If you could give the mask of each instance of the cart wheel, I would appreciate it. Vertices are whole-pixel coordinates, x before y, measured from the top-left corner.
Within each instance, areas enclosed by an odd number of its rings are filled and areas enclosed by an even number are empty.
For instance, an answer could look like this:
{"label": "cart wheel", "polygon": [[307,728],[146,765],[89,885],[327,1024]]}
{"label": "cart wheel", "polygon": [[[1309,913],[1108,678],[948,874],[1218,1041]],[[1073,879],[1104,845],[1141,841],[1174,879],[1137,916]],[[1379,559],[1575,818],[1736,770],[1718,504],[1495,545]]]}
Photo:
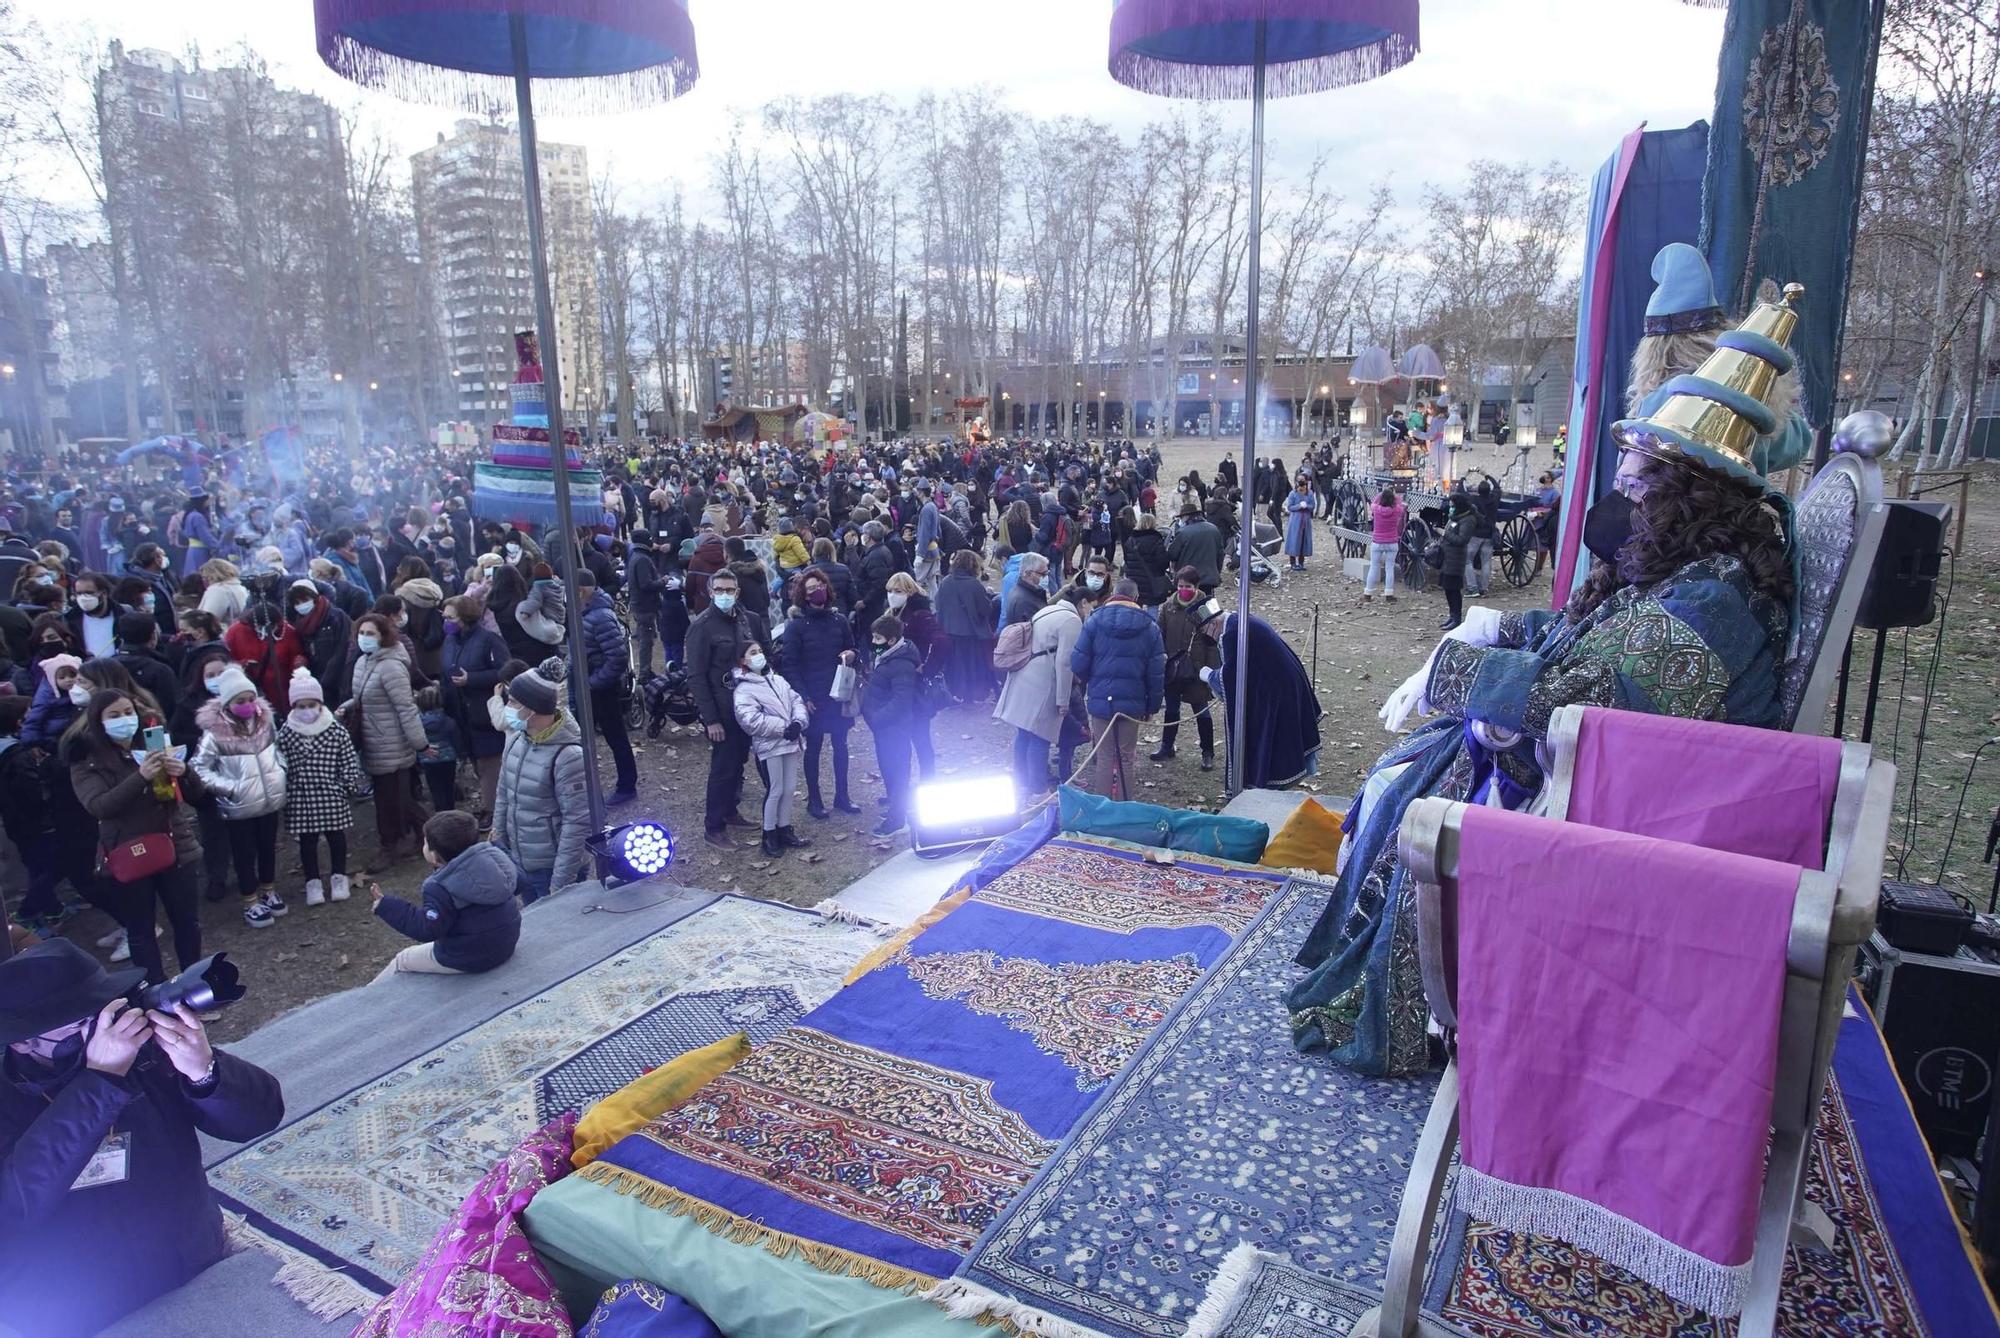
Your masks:
{"label": "cart wheel", "polygon": [[1516,515],[1503,522],[1496,533],[1494,560],[1499,564],[1502,574],[1511,586],[1518,588],[1527,586],[1535,576],[1537,543],[1532,524],[1526,515]]}
{"label": "cart wheel", "polygon": [[635,688],[631,691],[625,707],[625,715],[628,731],[637,731],[645,727],[647,711],[643,692]]}
{"label": "cart wheel", "polygon": [[1411,515],[1403,528],[1397,560],[1398,575],[1410,590],[1420,590],[1428,587],[1431,581],[1431,570],[1424,561],[1424,556],[1434,536],[1431,527],[1420,518]]}

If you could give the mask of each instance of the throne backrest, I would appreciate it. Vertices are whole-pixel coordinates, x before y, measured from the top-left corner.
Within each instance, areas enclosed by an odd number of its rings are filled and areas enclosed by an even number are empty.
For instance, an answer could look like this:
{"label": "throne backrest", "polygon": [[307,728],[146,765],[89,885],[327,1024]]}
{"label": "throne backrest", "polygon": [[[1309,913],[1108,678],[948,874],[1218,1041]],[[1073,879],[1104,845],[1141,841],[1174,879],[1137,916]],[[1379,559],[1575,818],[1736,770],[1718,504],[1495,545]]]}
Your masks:
{"label": "throne backrest", "polygon": [[1789,654],[1781,670],[1780,693],[1783,726],[1796,732],[1819,733],[1841,658],[1844,653],[1879,542],[1884,521],[1880,468],[1874,461],[1842,453],[1820,470],[1796,506],[1795,537],[1799,555],[1798,613]]}

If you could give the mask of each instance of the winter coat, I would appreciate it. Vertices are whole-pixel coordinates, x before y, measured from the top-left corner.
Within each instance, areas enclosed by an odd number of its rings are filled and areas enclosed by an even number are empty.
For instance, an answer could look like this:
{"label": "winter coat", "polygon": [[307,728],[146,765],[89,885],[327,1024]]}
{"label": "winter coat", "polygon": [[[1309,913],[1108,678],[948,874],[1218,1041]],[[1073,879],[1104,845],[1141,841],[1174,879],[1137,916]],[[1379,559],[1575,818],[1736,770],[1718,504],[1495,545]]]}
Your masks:
{"label": "winter coat", "polygon": [[635,548],[627,565],[627,588],[629,592],[631,610],[636,618],[656,617],[660,611],[662,593],[666,583],[658,560],[653,553],[642,548]]}
{"label": "winter coat", "polygon": [[1204,634],[1190,609],[1174,597],[1165,602],[1159,610],[1158,621],[1166,659],[1166,684],[1178,689],[1182,700],[1199,708],[1207,703],[1211,694],[1201,675],[1202,669],[1220,667],[1220,653],[1216,643]]}
{"label": "winter coat", "polygon": [[1155,530],[1136,530],[1126,537],[1123,545],[1124,575],[1139,586],[1139,602],[1149,607],[1156,606],[1172,591],[1166,539]]}
{"label": "winter coat", "polygon": [[190,755],[200,736],[200,729],[195,717],[200,708],[214,699],[204,686],[205,670],[210,664],[232,662],[226,646],[220,641],[189,648],[182,663],[178,706],[168,719],[169,737],[173,743],[189,747]]}
{"label": "winter coat", "polygon": [[933,603],[941,628],[948,637],[974,641],[991,639],[994,634],[994,598],[976,576],[951,572],[940,581]]}
{"label": "winter coat", "polygon": [[516,894],[526,886],[522,871],[504,849],[490,842],[476,842],[430,875],[422,885],[421,908],[400,897],[384,896],[374,913],[394,930],[420,942],[433,942],[437,965],[470,974],[490,970],[509,960],[518,942],[522,907]]}
{"label": "winter coat", "polygon": [[846,563],[836,560],[821,560],[811,564],[812,568],[825,573],[831,587],[834,606],[844,613],[851,612],[855,604],[855,580],[851,569]]}
{"label": "winter coat", "polygon": [[562,644],[567,635],[567,607],[563,584],[560,580],[549,578],[532,581],[528,592],[514,608],[514,617],[541,648],[540,653],[546,657],[547,648]]}
{"label": "winter coat", "polygon": [[1370,503],[1370,539],[1373,544],[1399,544],[1407,515],[1407,508],[1400,499],[1392,505],[1386,507],[1377,500]]}
{"label": "winter coat", "polygon": [[739,668],[734,675],[733,704],[736,721],[751,739],[755,757],[760,761],[803,751],[802,739],[786,738],[786,728],[795,722],[803,730],[809,718],[804,699],[783,677],[774,671],[759,674]]}
{"label": "winter coat", "polygon": [[296,837],[348,830],[353,824],[353,797],[363,788],[363,774],[351,736],[337,719],[328,719],[324,729],[308,734],[288,720],[277,732],[277,745],[286,769],[285,819],[287,831]]}
{"label": "winter coat", "polygon": [[1054,743],[1059,739],[1062,720],[1070,704],[1072,679],[1071,654],[1083,623],[1072,604],[1059,601],[1048,605],[1034,616],[1030,646],[1033,657],[1025,666],[1006,675],[993,714],[995,718]]}
{"label": "winter coat", "polygon": [[708,588],[709,578],[728,565],[721,537],[711,532],[699,540],[692,556],[687,563],[684,596],[691,615],[706,610],[710,603]]}
{"label": "winter coat", "polygon": [[913,643],[905,638],[876,659],[865,685],[861,711],[871,730],[877,733],[910,728],[917,720],[919,678],[919,652]]}
{"label": "winter coat", "polygon": [[223,642],[233,659],[242,665],[259,694],[281,715],[289,709],[288,684],[294,669],[306,662],[303,646],[296,632],[286,623],[276,638],[260,637],[248,623],[239,620],[225,628]]}
{"label": "winter coat", "polygon": [[926,595],[916,594],[910,596],[897,615],[904,625],[904,638],[916,646],[919,656],[919,674],[926,677],[940,671],[949,651],[950,639],[945,633]]}
{"label": "winter coat", "polygon": [[729,564],[729,569],[737,578],[739,586],[738,608],[768,619],[771,605],[771,590],[768,570],[760,560],[753,557]]}
{"label": "winter coat", "polygon": [[623,679],[629,664],[629,651],[627,634],[608,593],[598,588],[584,607],[580,616],[588,676],[588,685],[593,691],[611,688]]}
{"label": "winter coat", "polygon": [[142,776],[129,751],[85,738],[74,743],[66,750],[71,788],[79,805],[97,823],[100,848],[147,835],[169,832],[174,840],[177,866],[186,866],[201,860],[202,852],[195,815],[188,804],[207,795],[198,773],[191,767],[178,778],[180,796],[163,801],[154,796],[151,782]]}
{"label": "winter coat", "polygon": [[685,640],[684,659],[691,691],[704,725],[723,724],[734,720],[733,675],[744,648],[753,641],[770,649],[769,630],[765,620],[738,607],[731,616],[710,608],[692,621]]}
{"label": "winter coat", "polygon": [[877,544],[863,552],[856,574],[856,609],[858,625],[865,634],[886,609],[887,583],[897,570],[893,555],[885,544]]}
{"label": "winter coat", "polygon": [[[499,756],[506,740],[494,729],[485,706],[499,680],[499,671],[508,658],[506,643],[498,633],[481,625],[446,633],[441,680],[447,710],[451,711],[466,739],[472,758]],[[463,686],[453,680],[461,669],[467,676]]]}
{"label": "winter coat", "polygon": [[502,755],[491,837],[529,873],[551,871],[550,888],[556,891],[589,875],[589,855],[584,844],[590,825],[580,728],[566,712],[543,735],[533,736],[521,731],[510,732]]}
{"label": "winter coat", "polygon": [[349,700],[342,708],[343,722],[349,725],[351,734],[357,717],[360,725],[359,749],[364,767],[371,776],[391,775],[408,769],[427,745],[411,682],[409,653],[400,642],[370,655],[357,654]]}
{"label": "winter coat", "polygon": [[[81,1066],[55,1090],[39,1091],[21,1081],[34,1070],[17,1056],[7,1055],[0,1090],[0,1199],[9,1209],[0,1215],[0,1314],[12,1331],[48,1338],[93,1334],[219,1262],[229,1251],[218,1206],[207,1184],[198,1133],[236,1143],[258,1138],[276,1128],[285,1113],[279,1083],[267,1072],[216,1047],[214,1087],[197,1096],[157,1047],[148,1045],[122,1078]],[[70,1188],[81,1169],[114,1130],[129,1137],[126,1180],[79,1190]]]}
{"label": "winter coat", "polygon": [[284,762],[277,746],[270,706],[258,699],[256,716],[249,723],[236,718],[220,700],[212,700],[197,710],[197,721],[204,733],[189,765],[215,799],[224,819],[249,819],[276,813],[285,806],[287,789]]}
{"label": "winter coat", "polygon": [[209,585],[205,588],[198,606],[201,611],[209,613],[226,627],[232,625],[240,616],[248,601],[248,591],[240,581],[231,580]]}
{"label": "winter coat", "polygon": [[822,610],[803,608],[784,624],[780,659],[788,680],[819,716],[821,725],[845,727],[840,703],[830,697],[833,677],[842,653],[856,648],[849,621],[830,607]]}
{"label": "winter coat", "polygon": [[1182,522],[1168,546],[1167,557],[1171,569],[1192,565],[1197,569],[1200,585],[1211,588],[1221,580],[1224,541],[1221,531],[1211,522],[1204,518],[1194,517]]}
{"label": "winter coat", "polygon": [[173,590],[164,572],[156,573],[128,562],[125,567],[125,574],[143,580],[148,584],[154,596],[153,616],[160,629],[162,643],[178,631],[177,616],[174,609]]}
{"label": "winter coat", "polygon": [[288,609],[286,615],[303,651],[305,665],[320,682],[328,700],[334,702],[344,699],[349,691],[351,663],[356,653],[352,635],[352,618],[322,593],[316,599],[313,611],[301,618]]}
{"label": "winter coat", "polygon": [[809,552],[797,533],[780,533],[773,538],[773,556],[782,571],[794,571],[804,568],[809,562]]}
{"label": "winter coat", "polygon": [[1070,658],[1072,672],[1085,680],[1086,709],[1093,718],[1109,720],[1119,715],[1142,718],[1158,711],[1163,703],[1165,657],[1160,629],[1150,614],[1127,599],[1109,599],[1084,621]]}
{"label": "winter coat", "polygon": [[411,646],[414,663],[427,678],[437,679],[441,668],[444,635],[440,607],[445,594],[437,583],[427,578],[413,578],[397,588],[396,593],[404,602],[409,621],[401,632],[401,639]]}
{"label": "winter coat", "polygon": [[114,657],[116,662],[125,668],[139,687],[153,697],[166,717],[171,718],[178,708],[180,697],[180,677],[164,658],[155,651],[142,649],[121,652]]}
{"label": "winter coat", "polygon": [[1003,627],[1031,619],[1049,604],[1049,596],[1041,587],[1023,580],[1016,582],[1013,590],[1007,597]]}
{"label": "winter coat", "polygon": [[1444,526],[1438,541],[1442,561],[1438,569],[1439,582],[1463,580],[1467,550],[1474,533],[1476,522],[1474,513],[1469,509],[1451,517]]}

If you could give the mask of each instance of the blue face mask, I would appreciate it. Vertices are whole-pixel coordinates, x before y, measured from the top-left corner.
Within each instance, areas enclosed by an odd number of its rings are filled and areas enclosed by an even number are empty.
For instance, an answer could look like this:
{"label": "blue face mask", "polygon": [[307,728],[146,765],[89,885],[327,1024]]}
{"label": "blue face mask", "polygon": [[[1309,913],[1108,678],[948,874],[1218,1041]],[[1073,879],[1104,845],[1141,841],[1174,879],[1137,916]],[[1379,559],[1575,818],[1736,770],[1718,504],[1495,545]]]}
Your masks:
{"label": "blue face mask", "polygon": [[737,596],[734,592],[718,592],[713,597],[713,604],[718,611],[729,612],[736,606]]}
{"label": "blue face mask", "polygon": [[357,647],[364,654],[373,654],[378,652],[380,648],[380,642],[379,637],[372,635],[362,635],[357,637]]}
{"label": "blue face mask", "polygon": [[122,743],[130,740],[138,732],[139,720],[135,716],[105,717],[102,722],[106,733],[114,740]]}
{"label": "blue face mask", "polygon": [[511,705],[504,709],[503,715],[507,729],[517,732],[525,732],[529,721],[529,716],[518,708]]}

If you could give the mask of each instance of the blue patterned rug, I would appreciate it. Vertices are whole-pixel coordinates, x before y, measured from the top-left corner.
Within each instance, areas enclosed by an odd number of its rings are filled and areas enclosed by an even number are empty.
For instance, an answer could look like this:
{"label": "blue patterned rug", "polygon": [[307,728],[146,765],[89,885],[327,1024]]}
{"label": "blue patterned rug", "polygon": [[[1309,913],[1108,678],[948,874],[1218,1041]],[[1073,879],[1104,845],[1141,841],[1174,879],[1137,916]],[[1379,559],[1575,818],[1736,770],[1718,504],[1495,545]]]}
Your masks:
{"label": "blue patterned rug", "polygon": [[1263,912],[1153,1035],[1106,1095],[987,1231],[965,1263],[932,1297],[956,1314],[1034,1310],[1055,1320],[1110,1334],[1173,1338],[1184,1331],[1232,1251],[1244,1244],[1288,1262],[1307,1276],[1378,1294],[1409,1163],[1434,1090],[1435,1078],[1365,1079],[1292,1047],[1283,996],[1298,974],[1292,955],[1331,894],[1331,884],[1294,880]]}
{"label": "blue patterned rug", "polygon": [[754,1044],[763,1044],[799,1020],[809,1009],[790,984],[690,991],[678,995],[591,1044],[542,1075],[537,1084],[537,1123],[545,1123],[565,1111],[579,1111],[667,1059],[744,1032]]}
{"label": "blue patterned rug", "polygon": [[1310,1275],[1284,1259],[1245,1245],[1232,1252],[1225,1260],[1214,1287],[1188,1326],[1187,1338],[1337,1338],[1380,1299],[1377,1291]]}
{"label": "blue patterned rug", "polygon": [[[252,1229],[377,1293],[387,1292],[405,1275],[483,1173],[544,1121],[545,1092],[556,1090],[563,1105],[582,1104],[616,1087],[615,1074],[660,1063],[687,1048],[743,1029],[756,1035],[773,1013],[795,1013],[832,996],[846,970],[881,941],[870,930],[778,904],[724,895],[712,903],[353,1090],[215,1164],[208,1177],[226,1209],[245,1214]],[[603,1045],[604,1064],[582,1058]],[[640,1047],[650,1039],[667,1048],[646,1053]]]}

